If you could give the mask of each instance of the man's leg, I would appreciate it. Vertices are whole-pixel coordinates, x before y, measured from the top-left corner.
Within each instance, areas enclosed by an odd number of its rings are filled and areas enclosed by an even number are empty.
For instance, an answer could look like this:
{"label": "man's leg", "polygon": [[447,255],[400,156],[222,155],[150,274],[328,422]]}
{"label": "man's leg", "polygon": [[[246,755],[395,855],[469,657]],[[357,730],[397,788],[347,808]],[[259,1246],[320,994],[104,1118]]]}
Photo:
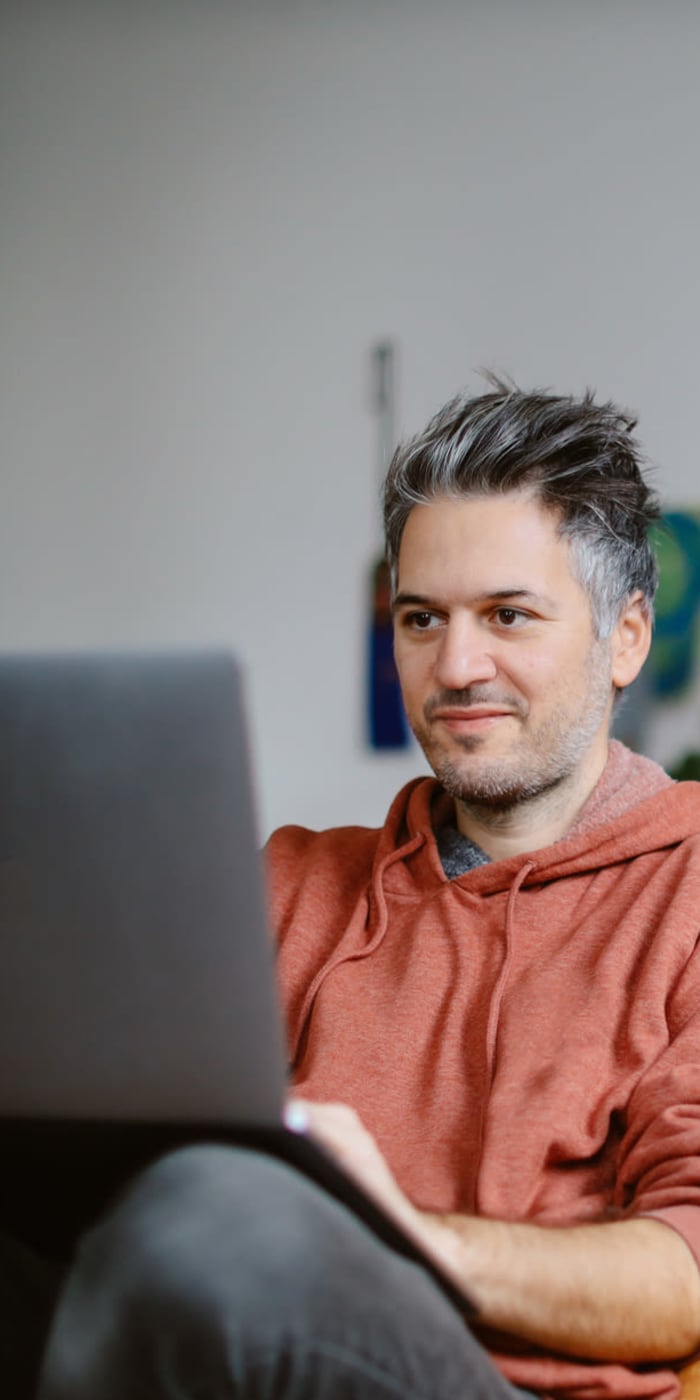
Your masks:
{"label": "man's leg", "polygon": [[349,1213],[291,1169],[260,1154],[210,1145],[183,1149],[162,1160],[142,1175],[108,1219],[86,1238],[60,1304],[48,1348],[40,1400],[221,1400],[240,1395],[262,1400],[452,1400],[512,1400],[516,1393],[497,1373],[460,1318],[425,1272],[385,1247]]}
{"label": "man's leg", "polygon": [[40,1360],[59,1290],[63,1270],[57,1263],[39,1257],[13,1236],[0,1230],[0,1393],[12,1400],[34,1400]]}

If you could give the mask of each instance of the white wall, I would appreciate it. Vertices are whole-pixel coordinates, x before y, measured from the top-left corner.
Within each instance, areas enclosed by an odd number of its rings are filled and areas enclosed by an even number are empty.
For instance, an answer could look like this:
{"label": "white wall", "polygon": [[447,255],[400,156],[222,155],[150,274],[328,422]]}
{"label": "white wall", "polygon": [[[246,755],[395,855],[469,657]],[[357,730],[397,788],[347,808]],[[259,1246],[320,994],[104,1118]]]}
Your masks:
{"label": "white wall", "polygon": [[[368,563],[377,546],[375,436],[368,395],[368,347],[389,334],[401,345],[401,430],[413,429],[484,364],[509,370],[522,382],[576,390],[590,383],[634,407],[668,502],[700,501],[695,452],[698,367],[700,200],[694,154],[700,114],[700,9],[689,0],[322,0],[103,0],[36,3],[6,3],[0,17],[0,403],[2,492],[0,518],[0,646],[222,641],[235,643],[248,662],[263,832],[279,822],[379,821],[397,785],[423,765],[416,755],[372,757],[363,745],[362,671]],[[696,697],[656,720],[651,749],[664,760],[700,737]]]}

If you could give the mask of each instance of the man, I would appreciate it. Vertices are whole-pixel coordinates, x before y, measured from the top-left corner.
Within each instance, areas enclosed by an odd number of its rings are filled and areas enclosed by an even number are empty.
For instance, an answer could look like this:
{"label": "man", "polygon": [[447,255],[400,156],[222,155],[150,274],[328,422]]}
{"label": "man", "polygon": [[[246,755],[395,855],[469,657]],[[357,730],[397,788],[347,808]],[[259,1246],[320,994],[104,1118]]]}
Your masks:
{"label": "man", "polygon": [[387,553],[393,576],[396,656],[408,718],[437,777],[413,782],[397,796],[381,831],[282,829],[268,845],[271,890],[295,1093],[289,1121],[309,1128],[437,1260],[479,1310],[472,1330],[421,1269],[395,1256],[349,1215],[287,1169],[229,1149],[190,1149],[154,1166],[86,1244],[59,1307],[46,1361],[41,1399],[225,1396],[512,1397],[518,1390],[578,1397],[675,1395],[674,1365],[700,1347],[700,965],[696,952],[700,887],[700,786],[672,783],[659,767],[608,739],[614,703],[640,671],[649,650],[656,571],[646,534],[659,509],[640,471],[632,421],[611,404],[521,392],[495,381],[486,395],[454,400],[393,457],[384,494]]}

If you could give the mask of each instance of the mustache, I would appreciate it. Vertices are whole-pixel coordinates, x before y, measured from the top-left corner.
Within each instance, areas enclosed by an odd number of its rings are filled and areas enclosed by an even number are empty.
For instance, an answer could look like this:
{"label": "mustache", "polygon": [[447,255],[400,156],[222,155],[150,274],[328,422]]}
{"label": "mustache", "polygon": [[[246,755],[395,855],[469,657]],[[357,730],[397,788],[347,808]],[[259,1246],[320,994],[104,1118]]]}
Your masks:
{"label": "mustache", "polygon": [[525,708],[521,697],[510,694],[499,694],[484,686],[476,685],[457,690],[443,689],[428,699],[424,706],[424,716],[426,720],[432,719],[436,711],[448,708],[468,709],[479,705],[492,705],[511,710],[518,714],[524,714]]}

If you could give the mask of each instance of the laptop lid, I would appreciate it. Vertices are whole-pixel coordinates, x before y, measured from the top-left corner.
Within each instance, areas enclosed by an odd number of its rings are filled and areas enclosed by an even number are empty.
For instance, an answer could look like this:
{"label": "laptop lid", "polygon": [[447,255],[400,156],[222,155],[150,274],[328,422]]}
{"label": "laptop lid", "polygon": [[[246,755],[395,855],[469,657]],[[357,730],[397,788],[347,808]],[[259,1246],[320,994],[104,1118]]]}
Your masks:
{"label": "laptop lid", "polygon": [[285,1068],[255,834],[240,671],[235,659],[223,652],[0,656],[0,1117],[13,1117],[280,1124]]}

